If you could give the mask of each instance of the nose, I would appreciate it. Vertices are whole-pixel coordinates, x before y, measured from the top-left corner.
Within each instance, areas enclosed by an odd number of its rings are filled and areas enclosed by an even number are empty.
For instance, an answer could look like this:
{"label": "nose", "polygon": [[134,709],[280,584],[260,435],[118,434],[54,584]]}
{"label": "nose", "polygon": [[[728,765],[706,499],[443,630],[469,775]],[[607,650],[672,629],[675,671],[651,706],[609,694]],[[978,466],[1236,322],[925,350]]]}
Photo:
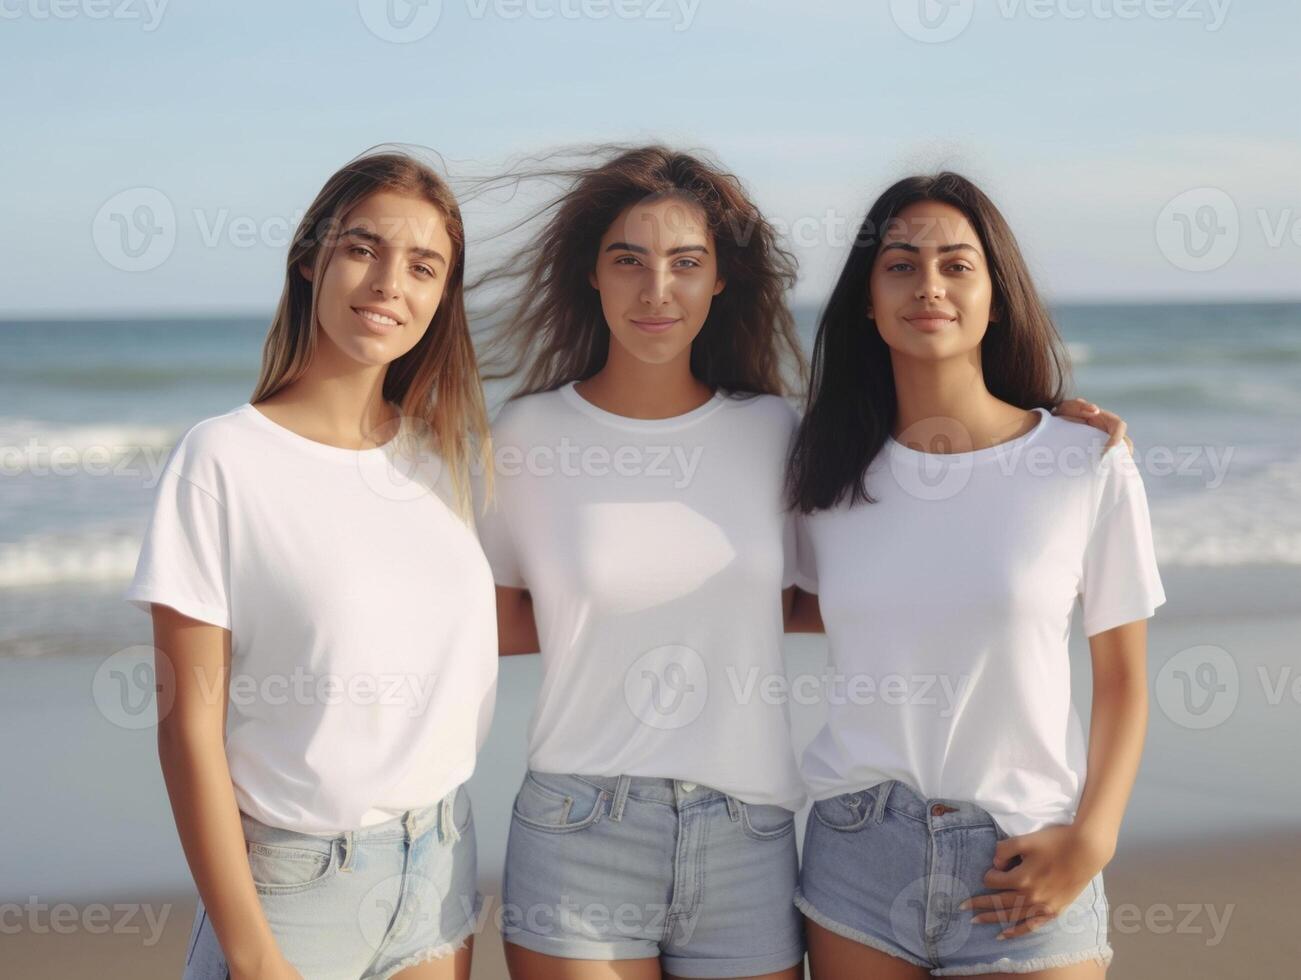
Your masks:
{"label": "nose", "polygon": [[671,297],[671,275],[670,270],[648,269],[641,296],[641,301],[646,304],[654,306],[665,305]]}
{"label": "nose", "polygon": [[398,256],[392,256],[378,260],[372,268],[370,288],[374,293],[385,299],[396,299],[400,294],[400,272],[401,264]]}
{"label": "nose", "polygon": [[923,273],[915,294],[917,300],[938,300],[944,298],[945,290],[942,278],[938,275],[936,270],[928,267]]}

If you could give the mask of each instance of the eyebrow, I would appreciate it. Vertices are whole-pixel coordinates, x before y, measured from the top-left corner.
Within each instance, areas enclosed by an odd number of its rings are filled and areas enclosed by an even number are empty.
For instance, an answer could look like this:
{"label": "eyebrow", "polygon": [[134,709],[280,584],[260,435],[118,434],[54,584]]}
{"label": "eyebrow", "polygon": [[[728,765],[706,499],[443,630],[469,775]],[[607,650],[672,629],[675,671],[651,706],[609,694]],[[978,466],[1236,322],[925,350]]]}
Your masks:
{"label": "eyebrow", "polygon": [[[612,242],[605,250],[606,252],[619,251],[628,251],[639,254],[649,254],[649,250],[642,246],[624,242]],[[708,254],[707,246],[697,244],[674,247],[668,250],[667,255],[672,256],[692,252]]]}
{"label": "eyebrow", "polygon": [[[354,227],[344,232],[345,236],[356,238],[383,247],[390,247],[390,243],[381,236],[369,230],[359,227]],[[446,267],[449,261],[440,253],[436,250],[413,246],[407,250],[417,256],[440,262]]]}
{"label": "eyebrow", "polygon": [[[946,253],[958,250],[968,250],[978,255],[980,251],[968,243],[957,243],[938,246],[939,253]],[[886,242],[882,247],[882,251],[894,248],[914,253],[920,253],[919,247],[903,241]]]}

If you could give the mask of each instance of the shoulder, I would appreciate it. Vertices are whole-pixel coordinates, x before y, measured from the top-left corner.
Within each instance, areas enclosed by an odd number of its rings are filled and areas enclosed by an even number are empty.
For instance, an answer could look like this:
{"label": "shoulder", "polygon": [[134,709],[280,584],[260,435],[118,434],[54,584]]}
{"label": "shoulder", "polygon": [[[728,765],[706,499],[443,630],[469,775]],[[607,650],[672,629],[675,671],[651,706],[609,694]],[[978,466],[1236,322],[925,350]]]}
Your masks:
{"label": "shoulder", "polygon": [[498,410],[490,425],[494,441],[506,440],[517,441],[525,438],[531,433],[554,424],[566,407],[561,390],[555,389],[516,397],[504,403]]}
{"label": "shoulder", "polygon": [[172,450],[167,463],[168,468],[213,493],[215,476],[229,463],[246,455],[254,443],[258,431],[257,420],[251,416],[257,411],[248,403],[225,413],[206,418],[194,424],[181,435]]}
{"label": "shoulder", "polygon": [[800,420],[799,412],[788,398],[779,395],[742,392],[728,392],[725,404],[735,413],[744,413],[743,417],[759,425],[770,426],[788,435],[797,428]]}

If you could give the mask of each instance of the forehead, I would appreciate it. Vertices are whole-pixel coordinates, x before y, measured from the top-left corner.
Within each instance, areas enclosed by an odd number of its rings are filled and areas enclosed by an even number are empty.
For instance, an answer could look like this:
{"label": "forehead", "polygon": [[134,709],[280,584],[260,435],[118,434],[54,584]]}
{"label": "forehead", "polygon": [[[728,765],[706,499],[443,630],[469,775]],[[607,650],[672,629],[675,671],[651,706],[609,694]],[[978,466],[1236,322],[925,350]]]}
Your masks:
{"label": "forehead", "polygon": [[623,242],[659,251],[690,244],[709,245],[712,241],[703,209],[697,203],[682,197],[670,196],[637,203],[625,209],[611,224],[602,237],[602,243]]}
{"label": "forehead", "polygon": [[884,245],[893,242],[905,242],[918,248],[933,247],[963,243],[982,248],[979,236],[970,222],[961,210],[944,202],[923,201],[910,204],[888,222],[882,241]]}
{"label": "forehead", "polygon": [[387,244],[398,247],[430,249],[449,256],[451,243],[444,216],[439,208],[423,198],[387,190],[379,190],[369,195],[355,205],[343,218],[343,230],[358,228],[382,238]]}

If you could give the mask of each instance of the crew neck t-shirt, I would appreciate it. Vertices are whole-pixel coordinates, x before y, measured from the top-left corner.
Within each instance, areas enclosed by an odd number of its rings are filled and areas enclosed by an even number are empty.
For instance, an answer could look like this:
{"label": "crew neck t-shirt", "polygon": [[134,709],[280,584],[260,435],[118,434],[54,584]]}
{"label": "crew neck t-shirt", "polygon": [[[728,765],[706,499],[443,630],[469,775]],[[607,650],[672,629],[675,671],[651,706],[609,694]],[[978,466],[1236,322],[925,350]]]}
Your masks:
{"label": "crew neck t-shirt", "polygon": [[794,522],[781,496],[785,459],[798,417],[786,400],[774,395],[731,396],[720,392],[694,410],[671,418],[648,420],[614,415],[588,401],[570,385],[507,402],[494,422],[495,501],[486,514],[478,509],[481,539],[498,584],[531,592],[544,676],[529,730],[529,767],[544,772],[670,778],[711,787],[746,802],[798,809],[804,801],[784,699],[772,695],[774,677],[783,680],[781,590],[794,581]]}
{"label": "crew neck t-shirt", "polygon": [[1086,636],[1149,617],[1165,599],[1156,564],[1145,492],[1137,467],[1123,444],[1103,454],[1106,434],[1039,410],[1036,428],[1009,443],[965,453],[927,455],[890,439],[868,467],[865,487],[876,503],[842,504],[801,518],[799,585],[818,595],[830,651],[826,723],[803,754],[802,773],[815,801],[897,779],[927,798],[975,802],[1012,836],[1073,820],[1086,774],[1087,747],[1071,695],[1068,641],[1074,605],[1079,601]]}
{"label": "crew neck t-shirt", "polygon": [[158,483],[153,511],[127,600],[147,611],[153,602],[231,631],[231,658],[226,753],[239,808],[262,823],[306,833],[330,834],[369,826],[438,801],[469,777],[492,716],[497,666],[495,600],[491,574],[473,529],[450,508],[450,483],[430,442],[407,423],[389,444],[360,451],[320,444],[283,427],[248,403],[189,428],[174,448]]}

